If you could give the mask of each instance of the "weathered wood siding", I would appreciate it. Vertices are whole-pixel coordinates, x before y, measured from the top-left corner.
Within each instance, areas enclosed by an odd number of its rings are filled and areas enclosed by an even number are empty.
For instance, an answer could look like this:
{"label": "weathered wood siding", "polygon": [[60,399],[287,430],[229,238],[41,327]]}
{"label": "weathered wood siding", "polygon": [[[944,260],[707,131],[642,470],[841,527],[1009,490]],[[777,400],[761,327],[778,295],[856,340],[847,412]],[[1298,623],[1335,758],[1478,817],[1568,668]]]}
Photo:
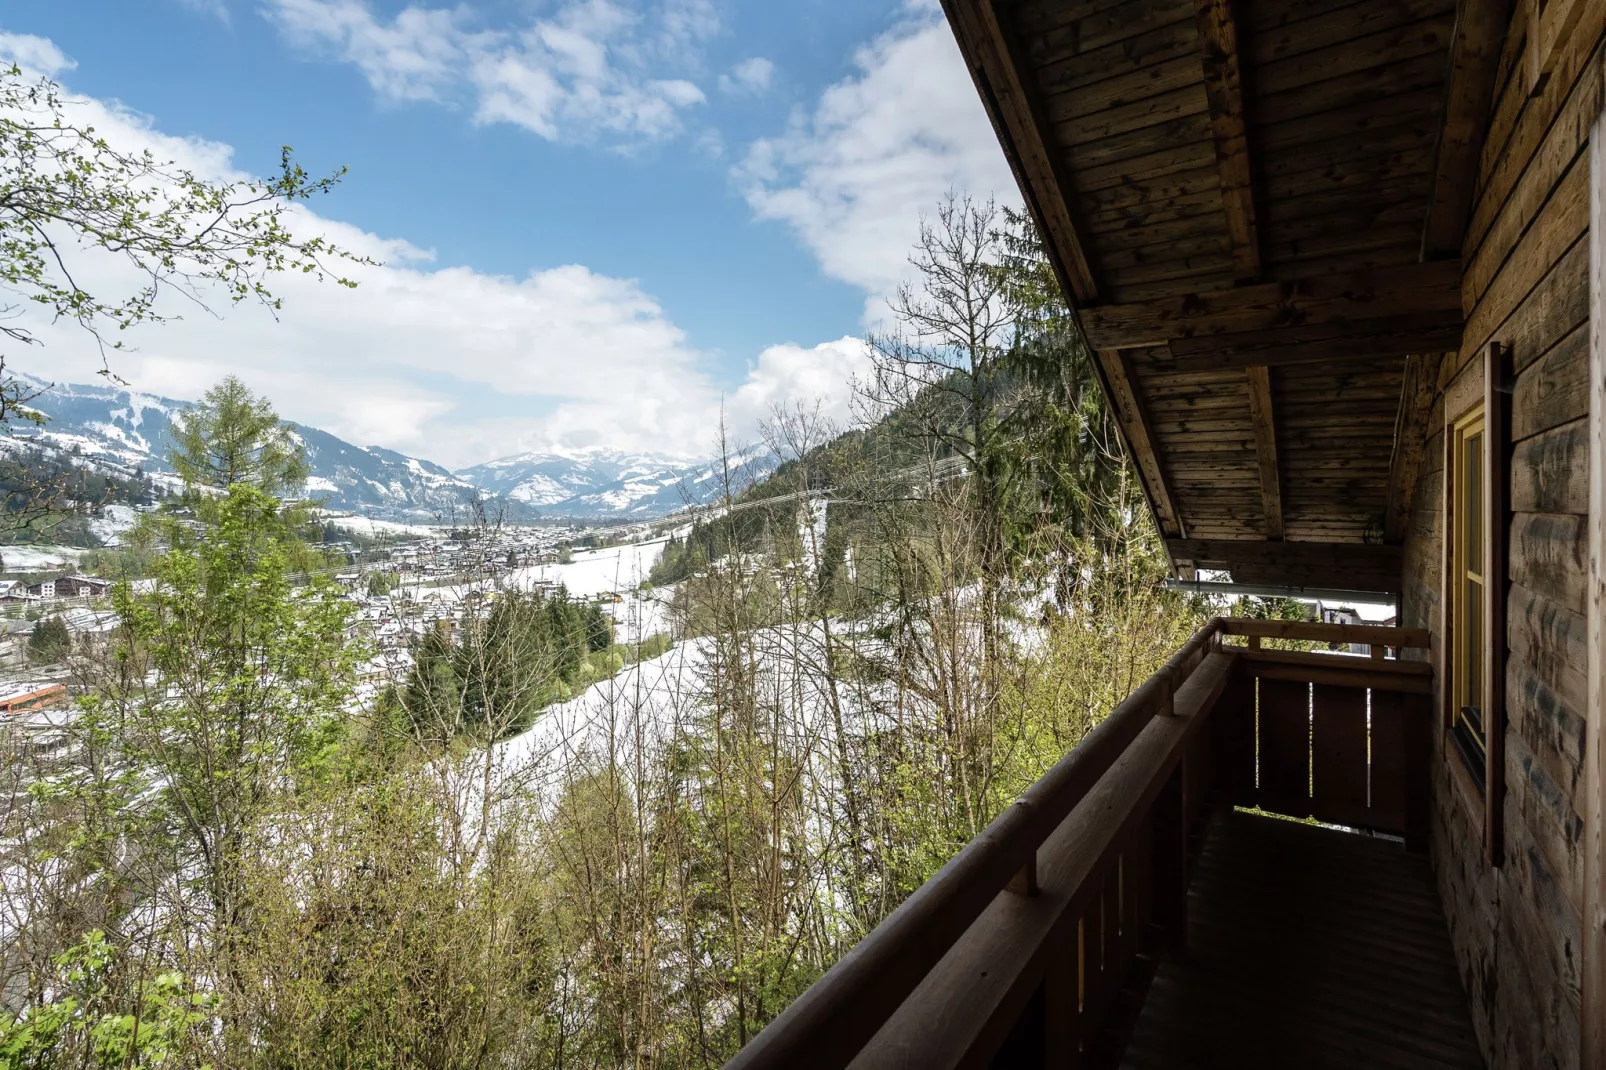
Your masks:
{"label": "weathered wood siding", "polygon": [[1587,704],[1586,608],[1588,487],[1588,136],[1602,108],[1602,43],[1598,19],[1586,18],[1587,32],[1568,46],[1548,85],[1532,96],[1522,64],[1528,5],[1518,4],[1507,39],[1463,255],[1463,303],[1467,319],[1463,349],[1444,362],[1406,542],[1404,624],[1432,629],[1437,654],[1442,652],[1443,424],[1456,415],[1482,394],[1482,348],[1492,340],[1510,347],[1517,372],[1513,402],[1507,621],[1504,865],[1492,870],[1481,856],[1481,824],[1453,782],[1438,732],[1433,860],[1480,1041],[1492,1070],[1577,1067],[1579,1058],[1585,723]]}

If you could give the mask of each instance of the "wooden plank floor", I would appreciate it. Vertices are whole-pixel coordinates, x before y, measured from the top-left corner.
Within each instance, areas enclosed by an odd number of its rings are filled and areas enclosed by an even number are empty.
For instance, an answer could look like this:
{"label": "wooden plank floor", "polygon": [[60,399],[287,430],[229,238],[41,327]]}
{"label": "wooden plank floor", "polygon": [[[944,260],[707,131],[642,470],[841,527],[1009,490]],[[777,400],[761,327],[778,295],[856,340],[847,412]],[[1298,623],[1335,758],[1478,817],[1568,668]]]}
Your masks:
{"label": "wooden plank floor", "polygon": [[1428,862],[1387,841],[1242,812],[1217,817],[1206,837],[1190,888],[1188,946],[1183,956],[1162,961],[1121,1064],[1127,1070],[1318,1068],[1482,1068],[1466,1004]]}

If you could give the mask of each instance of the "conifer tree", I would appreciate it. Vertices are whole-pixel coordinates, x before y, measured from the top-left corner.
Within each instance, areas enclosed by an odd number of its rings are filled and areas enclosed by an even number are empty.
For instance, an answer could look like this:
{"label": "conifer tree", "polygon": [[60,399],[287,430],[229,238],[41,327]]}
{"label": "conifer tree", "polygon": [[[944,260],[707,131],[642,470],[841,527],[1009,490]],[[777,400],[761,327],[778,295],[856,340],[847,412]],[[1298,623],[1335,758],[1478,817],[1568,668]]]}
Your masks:
{"label": "conifer tree", "polygon": [[59,661],[66,657],[71,649],[70,635],[63,621],[58,617],[51,617],[39,622],[29,635],[28,648],[30,659],[37,663],[47,664]]}
{"label": "conifer tree", "polygon": [[253,394],[241,380],[231,374],[206,393],[199,405],[179,415],[173,428],[174,446],[169,457],[176,471],[192,487],[224,490],[236,484],[250,484],[270,495],[280,495],[303,487],[309,472],[304,451],[289,427],[282,423],[268,400]]}

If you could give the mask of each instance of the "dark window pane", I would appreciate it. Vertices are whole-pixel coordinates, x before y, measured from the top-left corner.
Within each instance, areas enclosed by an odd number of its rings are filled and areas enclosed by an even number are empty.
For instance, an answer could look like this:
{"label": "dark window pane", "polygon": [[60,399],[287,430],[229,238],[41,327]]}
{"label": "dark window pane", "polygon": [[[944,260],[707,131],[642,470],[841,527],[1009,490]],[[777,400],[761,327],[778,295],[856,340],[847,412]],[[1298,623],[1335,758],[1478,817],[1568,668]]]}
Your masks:
{"label": "dark window pane", "polygon": [[1464,565],[1466,570],[1479,575],[1483,572],[1483,543],[1484,509],[1482,493],[1483,441],[1483,432],[1476,432],[1463,440],[1466,453],[1464,464],[1466,508],[1463,512],[1465,558]]}
{"label": "dark window pane", "polygon": [[1484,630],[1482,596],[1482,584],[1473,579],[1466,579],[1463,584],[1464,612],[1464,640],[1462,648],[1463,663],[1462,672],[1463,685],[1462,700],[1464,705],[1481,708],[1484,658]]}

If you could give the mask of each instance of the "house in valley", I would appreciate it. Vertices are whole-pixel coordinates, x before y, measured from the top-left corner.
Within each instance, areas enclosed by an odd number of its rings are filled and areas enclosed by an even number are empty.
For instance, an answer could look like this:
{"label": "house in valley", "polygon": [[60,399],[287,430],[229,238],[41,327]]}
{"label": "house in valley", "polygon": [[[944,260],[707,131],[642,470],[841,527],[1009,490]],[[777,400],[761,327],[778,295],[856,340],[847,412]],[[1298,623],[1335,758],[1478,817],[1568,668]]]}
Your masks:
{"label": "house in valley", "polygon": [[[1606,1070],[1606,117],[1606,4],[1599,0],[942,0],[962,54],[1094,360],[1179,580],[1208,569],[1256,591],[1353,590],[1396,603],[1400,625],[1220,619],[1212,622],[1004,814],[749,1043],[730,1067],[1468,1067]],[[1271,650],[1278,638],[1358,645],[1369,653]]]}
{"label": "house in valley", "polygon": [[48,681],[20,681],[16,682],[0,682],[0,755],[33,759],[58,757],[69,751],[72,742],[70,728],[78,712],[64,683]]}
{"label": "house in valley", "polygon": [[110,592],[112,585],[110,581],[81,575],[67,575],[44,580],[26,586],[27,593],[35,598],[47,600],[61,598],[84,597],[84,598],[104,596]]}
{"label": "house in valley", "polygon": [[70,575],[57,578],[55,582],[56,597],[102,597],[110,593],[112,582],[99,578],[80,575]]}

